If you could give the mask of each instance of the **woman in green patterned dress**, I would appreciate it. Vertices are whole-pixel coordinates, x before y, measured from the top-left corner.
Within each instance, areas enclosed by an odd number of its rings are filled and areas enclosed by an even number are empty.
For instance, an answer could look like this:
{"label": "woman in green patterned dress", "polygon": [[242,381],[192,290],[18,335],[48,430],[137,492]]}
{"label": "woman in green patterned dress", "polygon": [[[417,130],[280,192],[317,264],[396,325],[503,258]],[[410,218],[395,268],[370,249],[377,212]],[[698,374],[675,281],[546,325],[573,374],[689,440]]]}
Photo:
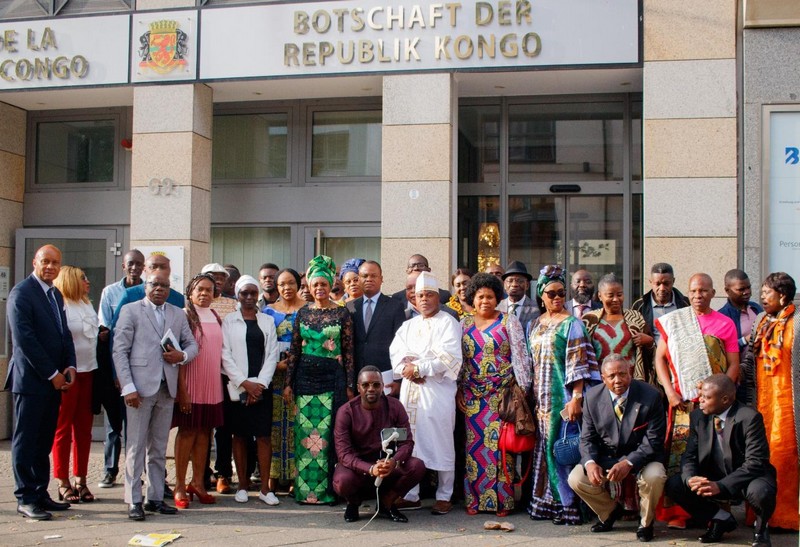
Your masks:
{"label": "woman in green patterned dress", "polygon": [[330,292],[334,281],[335,265],[329,257],[320,255],[310,261],[307,273],[308,284],[315,302],[298,310],[293,330],[292,342],[289,350],[284,398],[288,401],[293,401],[297,409],[294,428],[295,442],[295,475],[294,495],[298,502],[312,504],[336,503],[337,498],[333,490],[332,478],[335,461],[333,437],[334,418],[340,406],[353,396],[355,383],[353,360],[353,324],[347,308],[339,306],[331,300]]}

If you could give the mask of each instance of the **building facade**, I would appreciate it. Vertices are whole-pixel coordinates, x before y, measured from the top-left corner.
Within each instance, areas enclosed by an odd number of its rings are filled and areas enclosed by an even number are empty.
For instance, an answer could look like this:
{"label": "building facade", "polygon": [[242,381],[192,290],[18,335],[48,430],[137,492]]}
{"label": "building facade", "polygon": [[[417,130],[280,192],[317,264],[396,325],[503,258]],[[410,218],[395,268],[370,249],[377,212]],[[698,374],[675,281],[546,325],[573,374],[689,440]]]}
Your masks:
{"label": "building facade", "polygon": [[[681,289],[696,270],[710,273],[720,289],[725,270],[741,266],[756,279],[777,268],[800,275],[797,217],[800,192],[796,183],[800,78],[790,67],[800,52],[800,8],[790,1],[584,0],[567,3],[549,0],[430,3],[361,1],[277,2],[214,0],[53,0],[23,3],[0,0],[0,303],[5,321],[3,290],[28,274],[33,251],[45,241],[64,249],[64,262],[84,267],[92,282],[95,303],[103,286],[120,278],[124,249],[165,250],[173,259],[175,283],[210,261],[235,264],[252,275],[263,261],[300,269],[315,253],[324,252],[339,262],[355,255],[381,260],[387,290],[402,288],[406,259],[415,252],[427,256],[443,284],[458,265],[480,270],[488,264],[522,260],[533,272],[546,263],[561,262],[570,271],[585,267],[597,276],[613,271],[624,279],[628,302],[645,291],[649,265],[662,260],[674,264]],[[0,393],[0,435],[9,433],[9,398]],[[10,342],[1,340],[0,367],[4,373]]]}

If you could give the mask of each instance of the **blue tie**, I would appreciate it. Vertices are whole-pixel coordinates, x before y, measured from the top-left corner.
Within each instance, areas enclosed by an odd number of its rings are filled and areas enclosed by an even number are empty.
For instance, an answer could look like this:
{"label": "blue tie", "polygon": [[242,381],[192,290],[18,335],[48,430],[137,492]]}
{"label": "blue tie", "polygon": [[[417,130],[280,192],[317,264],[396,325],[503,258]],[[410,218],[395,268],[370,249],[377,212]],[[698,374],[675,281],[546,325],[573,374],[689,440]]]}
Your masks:
{"label": "blue tie", "polygon": [[55,316],[56,320],[59,330],[59,332],[63,333],[63,328],[61,319],[60,315],[60,311],[56,300],[54,292],[54,288],[51,287],[47,292],[48,296],[48,300],[50,304],[51,309]]}

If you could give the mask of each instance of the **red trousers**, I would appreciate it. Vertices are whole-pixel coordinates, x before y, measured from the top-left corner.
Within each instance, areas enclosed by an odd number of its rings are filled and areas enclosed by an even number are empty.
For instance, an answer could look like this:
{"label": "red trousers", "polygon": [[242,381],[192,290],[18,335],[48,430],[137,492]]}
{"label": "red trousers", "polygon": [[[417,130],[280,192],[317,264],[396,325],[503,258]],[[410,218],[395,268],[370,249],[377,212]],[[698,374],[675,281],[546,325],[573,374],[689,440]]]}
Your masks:
{"label": "red trousers", "polygon": [[86,477],[90,450],[93,418],[92,407],[92,395],[94,372],[78,373],[75,382],[70,389],[62,393],[62,396],[55,436],[52,449],[54,478],[61,480],[67,484],[69,480],[69,468],[70,451],[72,447],[73,469],[73,475],[79,477]]}

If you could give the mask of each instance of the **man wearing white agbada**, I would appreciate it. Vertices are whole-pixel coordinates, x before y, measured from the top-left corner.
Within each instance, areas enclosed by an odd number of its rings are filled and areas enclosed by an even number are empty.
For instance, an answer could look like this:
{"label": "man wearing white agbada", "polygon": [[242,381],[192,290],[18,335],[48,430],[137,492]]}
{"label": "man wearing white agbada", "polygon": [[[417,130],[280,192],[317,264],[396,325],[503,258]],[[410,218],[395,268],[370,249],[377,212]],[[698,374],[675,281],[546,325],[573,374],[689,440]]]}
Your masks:
{"label": "man wearing white agbada", "polygon": [[[415,442],[413,455],[423,461],[427,468],[438,472],[438,484],[435,503],[432,509],[432,514],[446,514],[452,509],[451,498],[453,492],[455,473],[455,452],[453,438],[456,415],[455,399],[457,388],[456,380],[462,365],[461,339],[462,335],[460,324],[451,315],[440,311],[438,287],[435,277],[429,272],[420,272],[415,285],[416,306],[420,314],[402,324],[390,347],[391,362],[396,375],[400,375],[406,380],[402,383],[400,399],[407,411]],[[398,507],[419,508],[419,485],[416,485],[399,503]]]}

